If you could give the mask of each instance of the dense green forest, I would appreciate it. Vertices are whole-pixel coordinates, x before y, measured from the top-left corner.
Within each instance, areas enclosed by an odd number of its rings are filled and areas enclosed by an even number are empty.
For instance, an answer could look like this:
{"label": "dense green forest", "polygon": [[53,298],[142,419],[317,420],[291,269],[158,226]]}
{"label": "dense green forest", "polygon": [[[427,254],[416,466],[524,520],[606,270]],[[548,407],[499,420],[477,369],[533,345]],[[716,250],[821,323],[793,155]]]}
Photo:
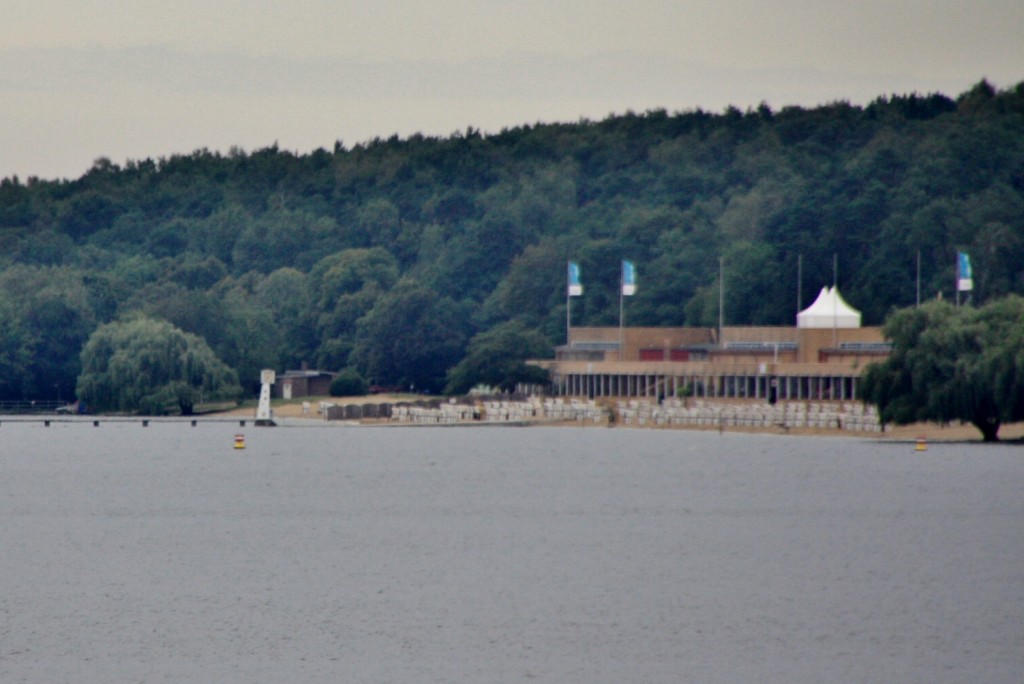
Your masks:
{"label": "dense green forest", "polygon": [[572,302],[573,325],[617,325],[619,261],[630,258],[638,269],[638,293],[626,303],[628,325],[707,325],[718,321],[718,259],[724,264],[726,324],[793,324],[798,300],[797,262],[801,262],[804,307],[833,276],[833,258],[837,255],[839,287],[868,324],[881,324],[892,309],[915,303],[918,254],[923,298],[953,297],[955,252],[968,251],[974,264],[975,303],[1024,290],[1024,83],[999,91],[984,81],[955,98],[940,94],[885,96],[863,107],[840,102],[812,108],[630,113],[596,121],[527,125],[487,135],[471,129],[445,137],[395,137],[300,154],[277,149],[209,151],[116,164],[101,158],[78,180],[4,179],[0,186],[0,399],[73,397],[85,344],[102,325],[136,316],[165,321],[202,341],[251,389],[262,368],[356,368],[369,382],[441,392],[460,360],[543,352],[564,339],[566,260],[580,263],[585,294]]}

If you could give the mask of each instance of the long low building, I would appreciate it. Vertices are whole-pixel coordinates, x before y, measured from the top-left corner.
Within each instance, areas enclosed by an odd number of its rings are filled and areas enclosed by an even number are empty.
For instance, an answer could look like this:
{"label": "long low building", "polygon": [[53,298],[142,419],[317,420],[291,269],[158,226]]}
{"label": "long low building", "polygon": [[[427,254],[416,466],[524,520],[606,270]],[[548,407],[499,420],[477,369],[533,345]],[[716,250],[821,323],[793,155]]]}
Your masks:
{"label": "long low building", "polygon": [[817,311],[851,311],[834,290],[824,289],[819,301],[800,314],[797,327],[655,328],[579,327],[570,329],[568,344],[556,349],[555,359],[530,362],[550,371],[552,393],[563,396],[660,398],[682,396],[727,399],[848,401],[859,399],[858,380],[865,366],[886,357],[891,352],[880,327],[860,327],[860,316],[802,316]]}

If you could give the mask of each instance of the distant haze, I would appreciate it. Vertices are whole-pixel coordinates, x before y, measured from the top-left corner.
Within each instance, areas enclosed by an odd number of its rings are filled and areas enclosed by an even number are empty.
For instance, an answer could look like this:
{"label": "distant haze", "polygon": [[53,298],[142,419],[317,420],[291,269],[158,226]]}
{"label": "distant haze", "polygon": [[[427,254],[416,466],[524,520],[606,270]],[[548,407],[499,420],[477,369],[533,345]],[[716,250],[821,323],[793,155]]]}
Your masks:
{"label": "distant haze", "polygon": [[774,108],[848,100],[859,105],[884,94],[939,91],[954,97],[984,77],[1001,89],[1024,80],[1024,3],[1014,0],[967,3],[960,0],[898,0],[849,3],[791,0],[767,3],[750,0],[640,0],[631,4],[604,0],[548,2],[439,0],[429,3],[393,0],[358,6],[321,0],[176,3],[50,0],[15,1],[0,24],[0,176],[78,177],[100,156],[116,162],[185,153],[203,147],[224,152],[234,145],[247,150],[273,145],[301,152],[398,134],[447,135],[470,126],[488,132],[531,123],[598,119],[623,111],[747,108],[766,102]]}

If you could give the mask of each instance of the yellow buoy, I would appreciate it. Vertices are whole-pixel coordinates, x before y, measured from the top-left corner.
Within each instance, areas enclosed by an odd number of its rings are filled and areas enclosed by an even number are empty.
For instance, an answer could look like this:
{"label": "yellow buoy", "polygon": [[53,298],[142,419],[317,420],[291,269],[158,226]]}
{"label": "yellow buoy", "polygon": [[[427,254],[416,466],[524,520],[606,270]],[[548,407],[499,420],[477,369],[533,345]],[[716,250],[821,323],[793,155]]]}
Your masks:
{"label": "yellow buoy", "polygon": [[927,451],[927,439],[923,436],[917,437],[915,449],[917,451]]}
{"label": "yellow buoy", "polygon": [[234,440],[234,449],[244,449],[246,445],[245,444],[245,440],[244,435],[240,434],[236,434]]}

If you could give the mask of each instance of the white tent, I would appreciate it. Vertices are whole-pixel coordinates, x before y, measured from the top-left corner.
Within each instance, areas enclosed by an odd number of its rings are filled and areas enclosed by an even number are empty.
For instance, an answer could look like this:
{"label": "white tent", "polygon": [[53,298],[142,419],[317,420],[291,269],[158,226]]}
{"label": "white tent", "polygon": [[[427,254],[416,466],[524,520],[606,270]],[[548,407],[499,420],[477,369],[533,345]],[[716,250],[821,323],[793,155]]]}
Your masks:
{"label": "white tent", "polygon": [[797,315],[797,328],[859,328],[861,324],[861,313],[845,302],[836,288],[823,287],[815,302]]}

